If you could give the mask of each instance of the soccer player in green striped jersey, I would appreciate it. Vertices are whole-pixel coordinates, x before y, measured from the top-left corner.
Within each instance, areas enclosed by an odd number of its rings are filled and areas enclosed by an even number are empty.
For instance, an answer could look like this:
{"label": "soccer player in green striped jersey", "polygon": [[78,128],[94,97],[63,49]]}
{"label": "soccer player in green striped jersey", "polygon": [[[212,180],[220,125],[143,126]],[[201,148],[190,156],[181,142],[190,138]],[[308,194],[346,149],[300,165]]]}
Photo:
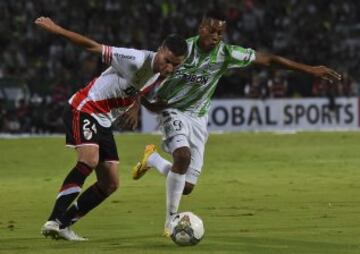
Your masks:
{"label": "soccer player in green striped jersey", "polygon": [[188,49],[188,54],[183,64],[172,75],[167,78],[155,92],[157,98],[161,101],[166,101],[167,105],[160,107],[143,100],[143,104],[150,110],[158,111],[160,124],[163,137],[163,147],[165,151],[171,153],[173,157],[173,164],[160,156],[154,145],[146,146],[143,158],[133,169],[133,178],[138,179],[151,167],[155,168],[166,177],[167,194],[166,205],[166,217],[164,234],[168,236],[170,232],[170,224],[172,217],[177,214],[182,194],[186,195],[191,193],[201,172],[203,165],[204,150],[208,135],[207,131],[208,115],[207,115],[211,100],[217,84],[222,75],[230,68],[242,68],[252,64],[268,67],[276,65],[285,69],[290,69],[305,72],[317,77],[333,81],[341,80],[341,76],[333,70],[323,66],[311,66],[300,63],[278,56],[266,53],[256,52],[254,50],[228,44],[221,40],[226,26],[226,22],[223,16],[215,11],[206,13],[203,18],[199,28],[198,36],[187,39]]}

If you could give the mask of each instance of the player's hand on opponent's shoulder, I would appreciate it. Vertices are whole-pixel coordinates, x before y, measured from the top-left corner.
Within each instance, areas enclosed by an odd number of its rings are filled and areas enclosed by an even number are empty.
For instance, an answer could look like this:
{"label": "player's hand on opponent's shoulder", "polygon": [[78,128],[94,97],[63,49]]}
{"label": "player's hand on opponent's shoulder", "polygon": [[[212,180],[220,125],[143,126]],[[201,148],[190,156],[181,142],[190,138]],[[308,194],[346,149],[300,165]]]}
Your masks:
{"label": "player's hand on opponent's shoulder", "polygon": [[41,16],[36,19],[34,23],[40,27],[45,30],[54,33],[56,33],[62,28],[54,22],[51,18],[47,17],[45,17]]}
{"label": "player's hand on opponent's shoulder", "polygon": [[325,66],[313,66],[311,70],[311,73],[315,76],[326,80],[332,83],[335,82],[341,81],[342,77],[341,75],[334,70],[329,68]]}

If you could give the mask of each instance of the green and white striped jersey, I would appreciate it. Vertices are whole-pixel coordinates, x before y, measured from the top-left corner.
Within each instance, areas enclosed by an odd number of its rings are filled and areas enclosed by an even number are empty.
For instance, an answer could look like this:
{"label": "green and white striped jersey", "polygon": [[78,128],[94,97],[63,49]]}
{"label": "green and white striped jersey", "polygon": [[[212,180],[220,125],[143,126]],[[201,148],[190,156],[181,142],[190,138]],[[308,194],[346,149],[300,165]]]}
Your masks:
{"label": "green and white striped jersey", "polygon": [[206,114],[210,106],[211,98],[215,90],[217,84],[222,75],[226,72],[227,69],[239,67],[245,67],[255,60],[255,51],[251,49],[246,49],[241,47],[220,42],[211,52],[203,52],[197,44],[199,37],[198,36],[187,39],[188,49],[188,54],[183,64],[171,75],[165,80],[155,93],[157,97],[168,102],[172,107],[182,111],[191,112],[198,116],[202,116]]}

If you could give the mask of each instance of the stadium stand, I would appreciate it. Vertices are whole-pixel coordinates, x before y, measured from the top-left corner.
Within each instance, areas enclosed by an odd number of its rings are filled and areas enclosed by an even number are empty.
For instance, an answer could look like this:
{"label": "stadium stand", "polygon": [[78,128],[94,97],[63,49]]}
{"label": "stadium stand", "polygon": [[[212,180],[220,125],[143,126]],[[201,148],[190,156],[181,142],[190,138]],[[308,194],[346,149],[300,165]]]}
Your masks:
{"label": "stadium stand", "polygon": [[24,132],[37,133],[50,133],[62,131],[60,115],[64,104],[72,93],[87,83],[91,77],[100,73],[105,67],[99,59],[75,47],[61,39],[37,29],[33,24],[35,18],[42,15],[51,17],[60,24],[107,44],[155,50],[156,45],[169,33],[177,32],[185,36],[191,36],[195,34],[203,11],[207,8],[220,8],[225,10],[228,22],[226,41],[258,50],[267,51],[313,65],[325,64],[344,74],[344,82],[330,88],[324,82],[296,73],[271,70],[259,70],[255,68],[230,72],[221,80],[215,97],[222,98],[246,97],[251,98],[308,97],[313,96],[358,96],[359,92],[360,36],[360,1],[292,0],[281,1],[259,0],[227,1],[223,0],[214,1],[166,0],[143,1],[89,0],[70,1],[40,0],[35,1],[23,0],[1,0],[0,5],[0,43],[1,47],[0,78],[0,132],[20,133]]}

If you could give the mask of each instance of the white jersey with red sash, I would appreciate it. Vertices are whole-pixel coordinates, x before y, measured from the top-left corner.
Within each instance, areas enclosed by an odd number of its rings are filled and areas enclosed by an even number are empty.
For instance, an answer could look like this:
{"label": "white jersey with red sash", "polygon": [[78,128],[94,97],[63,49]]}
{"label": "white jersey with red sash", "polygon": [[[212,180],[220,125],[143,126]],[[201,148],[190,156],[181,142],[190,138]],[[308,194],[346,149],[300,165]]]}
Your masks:
{"label": "white jersey with red sash", "polygon": [[107,69],[98,77],[93,80],[85,87],[77,92],[70,98],[69,103],[71,106],[81,112],[88,113],[93,117],[104,127],[109,127],[134,101],[136,93],[147,84],[151,83],[158,78],[159,73],[154,73],[152,69],[155,53],[150,51],[115,47],[103,46],[102,56],[103,62],[112,65]]}

